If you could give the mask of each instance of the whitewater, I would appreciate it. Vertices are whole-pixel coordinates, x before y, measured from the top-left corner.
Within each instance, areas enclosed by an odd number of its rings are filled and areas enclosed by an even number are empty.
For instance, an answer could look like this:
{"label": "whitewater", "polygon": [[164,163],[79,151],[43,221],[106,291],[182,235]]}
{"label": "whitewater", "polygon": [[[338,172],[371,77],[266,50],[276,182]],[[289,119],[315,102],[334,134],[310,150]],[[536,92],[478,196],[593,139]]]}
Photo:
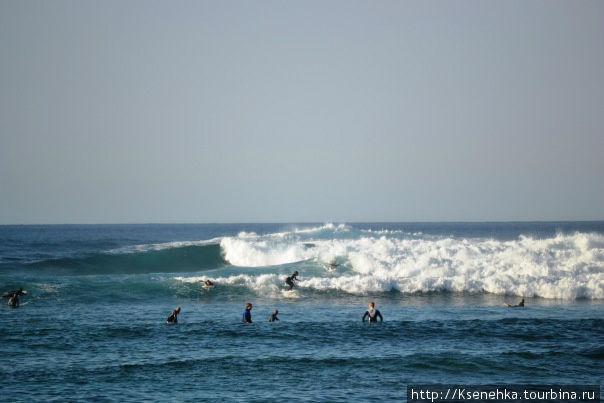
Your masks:
{"label": "whitewater", "polygon": [[[576,233],[543,239],[521,236],[515,240],[502,241],[484,238],[462,238],[427,236],[398,232],[385,234],[381,232],[358,232],[346,227],[328,225],[305,233],[272,234],[261,236],[246,234],[221,239],[220,246],[224,257],[230,264],[240,267],[276,266],[309,261],[311,275],[303,276],[299,284],[301,288],[342,291],[354,294],[395,291],[410,293],[445,291],[458,292],[481,292],[532,297],[576,299],[574,298],[604,299],[604,235],[595,233]],[[245,284],[262,292],[271,284],[280,283],[278,276],[264,275],[257,279],[248,274],[213,279],[228,284]],[[335,273],[329,270],[329,263],[339,264]],[[324,239],[330,230],[337,239]],[[317,238],[310,236],[314,231],[322,235]]]}

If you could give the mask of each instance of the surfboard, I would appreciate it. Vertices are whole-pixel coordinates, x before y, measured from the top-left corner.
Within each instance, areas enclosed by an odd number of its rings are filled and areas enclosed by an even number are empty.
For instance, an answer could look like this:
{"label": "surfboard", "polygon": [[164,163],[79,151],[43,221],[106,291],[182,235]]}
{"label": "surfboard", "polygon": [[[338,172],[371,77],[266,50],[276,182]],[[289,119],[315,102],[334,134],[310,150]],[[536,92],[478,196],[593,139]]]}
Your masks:
{"label": "surfboard", "polygon": [[283,296],[289,298],[299,298],[299,293],[298,295],[297,291],[292,289],[293,290],[283,290],[282,293]]}
{"label": "surfboard", "polygon": [[342,264],[335,264],[331,263],[329,264],[325,264],[324,266],[327,271],[332,272],[336,271],[336,269]]}

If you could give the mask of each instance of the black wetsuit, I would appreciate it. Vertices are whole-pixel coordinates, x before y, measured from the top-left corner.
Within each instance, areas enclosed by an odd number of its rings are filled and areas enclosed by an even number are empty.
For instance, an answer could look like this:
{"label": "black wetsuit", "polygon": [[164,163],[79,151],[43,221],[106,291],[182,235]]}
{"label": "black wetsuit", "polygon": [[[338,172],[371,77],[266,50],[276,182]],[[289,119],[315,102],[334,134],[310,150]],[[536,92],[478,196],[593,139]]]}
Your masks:
{"label": "black wetsuit", "polygon": [[268,320],[270,322],[278,321],[279,320],[277,316],[278,315],[274,313],[272,314],[271,315]]}
{"label": "black wetsuit", "polygon": [[167,323],[178,323],[177,317],[178,313],[174,310],[167,319]]}
{"label": "black wetsuit", "polygon": [[287,285],[289,285],[290,288],[288,289],[290,290],[292,289],[294,285],[294,281],[298,280],[296,279],[297,275],[295,274],[290,275],[292,276],[287,277],[285,281]]}
{"label": "black wetsuit", "polygon": [[526,306],[524,304],[524,299],[523,299],[516,305],[514,305],[506,304],[508,308],[513,307],[522,307]]}
{"label": "black wetsuit", "polygon": [[4,298],[8,298],[8,305],[12,307],[18,307],[19,305],[19,300],[18,296],[26,295],[22,288],[18,290],[13,290],[5,292],[3,295]]}
{"label": "black wetsuit", "polygon": [[377,322],[377,318],[379,315],[380,321],[383,321],[383,318],[379,310],[375,309],[374,308],[374,312],[373,317],[371,314],[368,309],[362,317],[362,321],[364,322],[366,317],[370,318],[369,319],[369,322]]}
{"label": "black wetsuit", "polygon": [[15,308],[19,306],[19,303],[18,294],[15,293],[10,297],[8,301],[8,305]]}

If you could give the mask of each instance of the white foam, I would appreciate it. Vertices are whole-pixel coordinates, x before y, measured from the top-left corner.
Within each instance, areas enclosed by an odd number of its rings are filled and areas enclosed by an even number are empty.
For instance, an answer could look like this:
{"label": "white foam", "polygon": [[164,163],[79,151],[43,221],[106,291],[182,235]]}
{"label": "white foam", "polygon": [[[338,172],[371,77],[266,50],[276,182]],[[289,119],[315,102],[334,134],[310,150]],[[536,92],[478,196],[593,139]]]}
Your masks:
{"label": "white foam", "polygon": [[244,287],[253,290],[259,295],[267,297],[277,297],[281,295],[284,288],[284,277],[276,274],[264,274],[253,276],[243,274],[224,277],[209,277],[205,276],[185,277],[176,277],[173,279],[188,283],[197,283],[204,280],[209,279],[216,285],[225,286]]}
{"label": "white foam", "polygon": [[329,230],[333,232],[343,232],[350,231],[351,227],[345,224],[339,224],[327,223],[321,226],[304,229],[295,229],[294,232],[297,233],[314,233]]}
{"label": "white foam", "polygon": [[313,257],[313,252],[300,243],[290,243],[278,242],[267,239],[257,239],[251,240],[247,239],[224,237],[220,243],[225,259],[232,264],[236,266],[254,267],[278,265],[296,262]]}
{"label": "white foam", "polygon": [[419,236],[423,234],[420,232],[411,233],[401,230],[394,230],[382,229],[378,230],[368,229],[362,229],[364,230],[359,230],[363,233],[378,235],[392,235],[397,234],[406,235],[410,235]]}
{"label": "white foam", "polygon": [[[326,223],[326,224],[319,226],[307,228],[300,228],[296,227],[291,231],[280,232],[262,235],[262,237],[266,238],[268,237],[277,239],[278,238],[288,238],[295,237],[298,235],[309,235],[318,233],[322,232],[337,233],[342,233],[347,232],[351,230],[351,226],[344,224],[340,224]],[[253,238],[260,236],[256,233],[252,232],[240,232],[237,237],[240,238]]]}
{"label": "white foam", "polygon": [[[299,286],[322,290],[338,290],[358,294],[396,289],[405,292],[457,291],[462,292],[484,292],[534,297],[573,299],[577,298],[604,299],[604,235],[578,233],[569,235],[559,235],[546,239],[523,237],[510,241],[500,241],[489,239],[468,239],[428,237],[421,239],[399,239],[385,236],[313,241],[314,247],[308,248],[300,241],[292,238],[280,241],[274,237],[223,238],[220,244],[226,259],[234,265],[249,267],[277,265],[312,259],[328,263],[337,258],[351,268],[337,277],[303,277]],[[264,280],[280,284],[282,279],[262,277],[238,277],[237,284],[253,287],[265,287]]]}

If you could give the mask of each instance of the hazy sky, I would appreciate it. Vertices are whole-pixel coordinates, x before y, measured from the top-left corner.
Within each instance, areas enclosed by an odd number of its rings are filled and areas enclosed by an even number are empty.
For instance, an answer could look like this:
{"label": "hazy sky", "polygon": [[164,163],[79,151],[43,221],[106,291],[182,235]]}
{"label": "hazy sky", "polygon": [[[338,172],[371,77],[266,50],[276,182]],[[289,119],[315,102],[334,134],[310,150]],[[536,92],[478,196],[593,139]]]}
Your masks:
{"label": "hazy sky", "polygon": [[0,0],[0,223],[72,223],[318,221],[537,220],[604,219],[604,1],[230,1],[32,1]]}

